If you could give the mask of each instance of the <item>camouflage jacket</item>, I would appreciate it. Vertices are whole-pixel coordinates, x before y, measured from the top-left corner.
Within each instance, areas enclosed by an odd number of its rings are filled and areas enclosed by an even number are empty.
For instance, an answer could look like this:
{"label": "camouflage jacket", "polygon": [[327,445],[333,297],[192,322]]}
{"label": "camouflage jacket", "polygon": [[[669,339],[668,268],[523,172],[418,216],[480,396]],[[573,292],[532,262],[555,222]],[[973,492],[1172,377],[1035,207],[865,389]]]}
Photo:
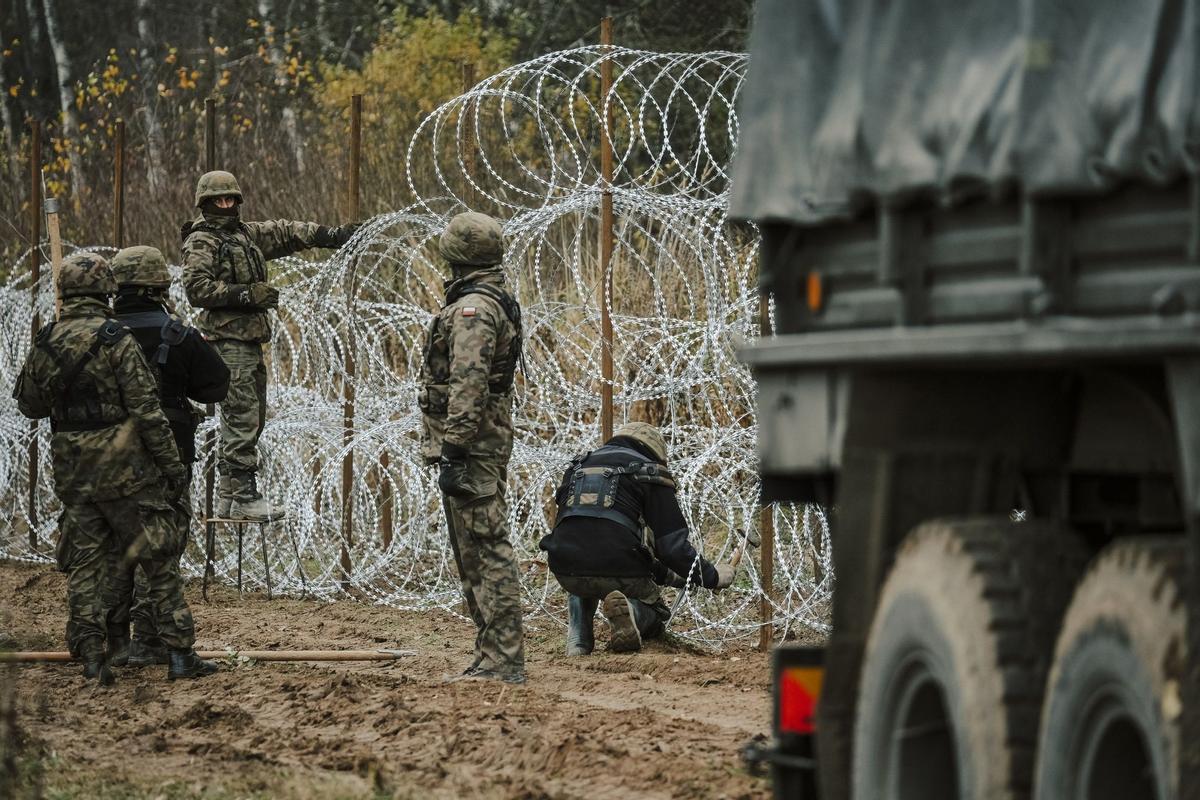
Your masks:
{"label": "camouflage jacket", "polygon": [[183,282],[190,304],[203,310],[198,317],[199,326],[209,339],[228,339],[264,343],[270,340],[268,309],[241,305],[236,298],[251,284],[268,282],[267,261],[313,247],[319,226],[315,223],[286,221],[242,222],[236,218],[202,214],[182,227]]}
{"label": "camouflage jacket", "polygon": [[184,470],[172,433],[160,407],[156,380],[135,338],[126,332],[114,342],[100,346],[64,392],[65,377],[97,341],[98,331],[110,317],[108,306],[90,296],[65,299],[59,320],[41,329],[19,375],[14,392],[20,411],[29,418],[51,418],[53,466],[57,493],[63,503],[112,500],[130,496],[149,486],[162,484],[163,475],[181,476]]}
{"label": "camouflage jacket", "polygon": [[447,298],[459,296],[435,315],[427,332],[418,401],[423,414],[422,454],[428,463],[439,459],[443,440],[467,448],[472,458],[506,465],[512,449],[512,375],[520,349],[519,315],[515,324],[500,301],[489,295],[477,292],[461,293],[466,284],[491,286],[507,295],[501,268],[491,267],[473,272],[463,278],[446,282]]}

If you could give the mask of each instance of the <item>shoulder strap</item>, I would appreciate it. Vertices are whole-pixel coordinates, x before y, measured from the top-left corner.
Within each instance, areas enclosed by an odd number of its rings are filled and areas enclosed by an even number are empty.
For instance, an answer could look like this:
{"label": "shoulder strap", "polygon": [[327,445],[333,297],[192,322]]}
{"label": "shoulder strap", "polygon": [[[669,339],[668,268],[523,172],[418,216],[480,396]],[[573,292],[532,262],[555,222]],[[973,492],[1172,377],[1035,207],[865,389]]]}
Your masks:
{"label": "shoulder strap", "polygon": [[62,388],[60,392],[62,402],[65,402],[67,395],[83,370],[90,361],[94,359],[102,346],[112,346],[131,331],[116,320],[108,319],[96,330],[95,337],[88,349],[63,376]]}
{"label": "shoulder strap", "polygon": [[181,344],[187,337],[190,329],[180,320],[174,317],[169,317],[162,327],[160,333],[161,343],[157,351],[155,360],[160,368],[166,364],[169,356],[170,348]]}

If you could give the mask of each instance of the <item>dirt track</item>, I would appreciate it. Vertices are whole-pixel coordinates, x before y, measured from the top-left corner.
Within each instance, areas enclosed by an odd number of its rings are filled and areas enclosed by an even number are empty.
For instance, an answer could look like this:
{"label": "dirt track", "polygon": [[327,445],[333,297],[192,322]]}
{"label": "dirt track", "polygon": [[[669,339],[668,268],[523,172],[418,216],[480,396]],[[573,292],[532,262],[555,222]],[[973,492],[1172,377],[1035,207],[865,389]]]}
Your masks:
{"label": "dirt track", "polygon": [[[18,726],[23,731],[18,761],[26,788],[59,797],[536,798],[753,798],[769,796],[767,780],[749,775],[737,759],[741,744],[770,727],[767,657],[744,648],[716,655],[700,655],[676,644],[654,644],[636,656],[599,654],[578,660],[562,657],[562,629],[546,619],[535,620],[527,638],[529,684],[523,687],[474,682],[442,683],[469,661],[470,625],[445,615],[404,613],[359,604],[274,600],[219,589],[205,605],[196,586],[189,589],[201,649],[399,648],[419,651],[416,657],[379,665],[224,664],[220,675],[200,681],[167,683],[164,668],[118,671],[118,685],[106,691],[83,681],[74,665],[30,665],[16,671]],[[65,577],[49,568],[0,562],[0,645],[22,649],[63,649]]]}

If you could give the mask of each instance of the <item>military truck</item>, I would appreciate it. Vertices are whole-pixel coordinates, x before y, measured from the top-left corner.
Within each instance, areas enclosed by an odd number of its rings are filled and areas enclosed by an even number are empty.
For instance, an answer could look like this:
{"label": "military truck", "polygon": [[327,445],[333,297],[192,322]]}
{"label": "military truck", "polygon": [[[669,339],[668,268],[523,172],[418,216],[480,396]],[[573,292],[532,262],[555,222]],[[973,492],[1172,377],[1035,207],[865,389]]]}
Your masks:
{"label": "military truck", "polygon": [[[773,332],[742,353],[757,376],[763,500],[822,504],[830,508],[836,584],[816,725],[815,747],[821,800],[1118,800],[1193,796],[1200,791],[1200,678],[1197,674],[1200,525],[1200,0],[762,0],[755,15],[748,80],[742,91],[730,214],[761,227],[761,287],[773,306]],[[784,768],[777,788],[798,787]],[[804,765],[784,753],[779,764]]]}

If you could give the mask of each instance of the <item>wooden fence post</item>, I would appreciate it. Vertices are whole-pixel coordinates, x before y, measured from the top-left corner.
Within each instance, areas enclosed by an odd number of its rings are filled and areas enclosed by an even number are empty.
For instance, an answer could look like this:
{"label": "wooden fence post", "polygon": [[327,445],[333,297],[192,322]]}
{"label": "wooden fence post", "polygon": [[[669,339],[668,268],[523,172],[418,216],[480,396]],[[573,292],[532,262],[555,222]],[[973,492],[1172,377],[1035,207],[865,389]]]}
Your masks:
{"label": "wooden fence post", "polygon": [[613,38],[611,17],[604,17],[601,22],[601,41],[603,57],[601,64],[601,100],[604,111],[601,123],[601,170],[602,186],[600,232],[600,260],[601,276],[599,301],[601,316],[601,439],[606,442],[613,434],[613,334],[610,307],[612,299],[612,259],[614,248],[614,227],[613,198],[611,188],[613,176],[613,155],[611,137],[613,122],[613,110],[608,101],[613,83],[613,71],[611,57]]}

